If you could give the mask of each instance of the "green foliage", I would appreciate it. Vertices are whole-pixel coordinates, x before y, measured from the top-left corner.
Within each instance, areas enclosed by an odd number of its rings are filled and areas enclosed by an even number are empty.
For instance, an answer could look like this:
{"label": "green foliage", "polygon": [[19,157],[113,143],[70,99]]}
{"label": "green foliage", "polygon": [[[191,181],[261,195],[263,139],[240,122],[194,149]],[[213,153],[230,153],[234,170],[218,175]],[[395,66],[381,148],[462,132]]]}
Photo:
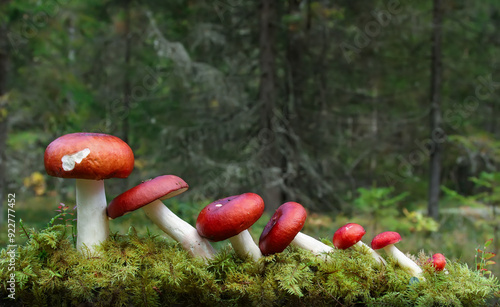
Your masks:
{"label": "green foliage", "polygon": [[409,195],[408,191],[396,195],[394,187],[374,187],[370,188],[358,188],[359,196],[353,202],[355,211],[353,215],[364,215],[368,217],[370,226],[373,233],[383,230],[390,229],[404,233],[412,233],[419,232],[426,233],[438,231],[439,224],[431,218],[425,216],[420,211],[411,211],[407,209],[408,205],[401,204]]}
{"label": "green foliage", "polygon": [[[489,237],[493,237],[496,244],[493,249],[497,252],[499,248],[498,243],[500,239],[500,224],[498,212],[500,201],[500,172],[481,172],[479,176],[470,178],[470,180],[474,183],[477,193],[473,195],[465,196],[461,195],[455,191],[442,187],[443,190],[449,198],[457,201],[464,205],[467,205],[478,209],[478,212],[483,212],[486,216],[485,220],[480,222],[482,225],[490,228],[490,233]],[[492,241],[487,241],[488,246]],[[477,262],[477,254],[475,259]]]}
{"label": "green foliage", "polygon": [[492,135],[488,133],[484,132],[480,132],[473,134],[464,136],[462,135],[451,135],[447,138],[449,142],[456,145],[464,151],[469,157],[480,156],[484,159],[486,163],[490,163],[489,159],[493,160],[498,161],[500,154],[500,142]]}
{"label": "green foliage", "polygon": [[448,197],[456,200],[465,205],[480,207],[485,205],[496,206],[500,205],[500,172],[481,172],[478,177],[471,177],[470,181],[474,183],[478,193],[468,196],[464,196],[453,190],[442,186],[442,189]]}
{"label": "green foliage", "polygon": [[398,206],[402,200],[403,200],[409,195],[406,192],[393,196],[394,188],[390,187],[374,187],[369,189],[361,188],[358,189],[359,195],[354,201],[354,204],[360,211],[368,213],[375,217],[386,215],[392,215],[394,216],[398,214]]}
{"label": "green foliage", "polygon": [[475,196],[467,196],[463,195],[452,189],[442,186],[441,189],[444,193],[447,196],[452,200],[462,205],[475,207],[482,206],[482,204],[477,201]]}
{"label": "green foliage", "polygon": [[475,261],[476,269],[479,273],[481,275],[492,275],[492,272],[486,267],[488,267],[497,263],[491,259],[496,256],[496,254],[492,252],[486,251],[486,249],[490,246],[493,241],[493,239],[488,239],[485,243],[482,250],[479,248],[476,249]]}
{"label": "green foliage", "polygon": [[[41,231],[27,230],[29,241],[18,249],[15,277],[17,281],[16,298],[19,306],[63,306],[85,304],[92,306],[162,306],[166,305],[245,306],[268,306],[301,305],[335,306],[372,305],[411,306],[452,305],[483,306],[500,288],[498,280],[492,276],[486,277],[460,263],[450,261],[447,267],[448,273],[434,271],[430,264],[424,265],[424,281],[410,283],[410,276],[402,270],[389,257],[387,266],[379,267],[370,256],[354,249],[338,250],[324,257],[317,257],[299,248],[289,247],[282,253],[264,257],[257,263],[237,258],[229,247],[222,248],[215,258],[206,263],[199,259],[193,259],[176,245],[168,242],[160,236],[149,235],[142,237],[137,234],[134,228],[130,228],[127,235],[114,234],[99,248],[100,257],[85,258],[73,248],[65,225],[54,225]],[[8,279],[6,250],[2,250],[0,264],[2,281]],[[0,287],[0,294],[6,298],[7,288],[5,281]],[[424,264],[426,256],[420,254],[419,261]]]}
{"label": "green foliage", "polygon": [[431,232],[436,232],[439,228],[439,224],[433,219],[429,217],[425,216],[421,212],[413,211],[409,211],[404,207],[403,212],[408,222],[407,224],[411,232],[424,232],[426,231]]}
{"label": "green foliage", "polygon": [[477,194],[475,197],[480,200],[489,205],[496,206],[500,205],[500,172],[481,172],[480,176],[476,178],[477,177],[472,177],[470,181],[474,182],[477,187],[487,189],[487,192]]}
{"label": "green foliage", "polygon": [[[421,103],[428,94],[428,64],[431,2],[401,3],[390,10],[386,1],[353,4],[318,1],[302,2],[284,1],[276,3],[275,39],[268,44],[276,50],[276,98],[271,115],[263,113],[258,97],[261,70],[259,66],[259,6],[251,1],[184,1],[154,2],[81,1],[45,2],[29,1],[6,1],[1,6],[0,20],[6,23],[8,38],[4,44],[11,60],[7,83],[9,106],[0,113],[8,112],[9,130],[5,177],[11,187],[22,188],[21,179],[42,168],[43,151],[50,141],[63,133],[79,131],[104,132],[127,138],[138,160],[148,161],[129,178],[130,185],[165,171],[181,175],[193,188],[188,197],[197,200],[232,195],[244,189],[264,190],[269,173],[281,170],[280,189],[287,197],[318,211],[338,211],[351,208],[343,199],[368,182],[396,186],[395,194],[410,190],[412,199],[426,200],[428,151],[427,106]],[[449,140],[464,147],[459,158],[443,152],[443,181],[448,182],[458,177],[455,172],[458,162],[468,158],[468,152],[498,162],[498,150],[494,150],[498,99],[493,99],[497,78],[495,70],[499,46],[496,41],[498,2],[490,0],[447,5],[443,37],[461,37],[443,44],[443,54],[449,59],[444,66],[443,96],[450,100],[442,102],[444,130],[454,134]],[[271,168],[262,165],[260,155],[268,140],[280,147],[281,162]],[[47,192],[72,185],[47,178]],[[270,116],[273,131],[263,131],[262,120]],[[126,83],[132,91],[128,107],[124,102]],[[491,82],[484,93],[478,90],[492,73]],[[128,7],[130,11],[130,36],[125,33]],[[466,99],[477,92],[484,94],[478,102]],[[121,190],[110,185],[109,192],[116,196]],[[329,86],[327,80],[336,80],[335,86]],[[485,127],[489,127],[490,137],[484,134]],[[478,144],[488,151],[473,149]],[[126,48],[126,37],[130,39],[130,48]],[[466,137],[471,131],[478,136]]]}

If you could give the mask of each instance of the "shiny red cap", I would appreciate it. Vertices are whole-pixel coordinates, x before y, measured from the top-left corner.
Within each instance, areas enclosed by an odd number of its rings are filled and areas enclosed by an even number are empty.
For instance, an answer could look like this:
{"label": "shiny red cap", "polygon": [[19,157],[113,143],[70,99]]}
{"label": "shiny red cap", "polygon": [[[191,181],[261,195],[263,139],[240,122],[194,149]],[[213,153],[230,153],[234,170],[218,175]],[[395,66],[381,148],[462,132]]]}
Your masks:
{"label": "shiny red cap", "polygon": [[444,255],[440,253],[437,253],[432,256],[432,264],[435,268],[436,271],[443,271],[446,265],[446,260]]}
{"label": "shiny red cap", "polygon": [[286,202],[278,208],[264,228],[259,240],[259,247],[263,255],[273,254],[282,252],[291,242],[295,237],[299,231],[303,228],[307,215],[306,211],[301,204],[294,202]]}
{"label": "shiny red cap", "polygon": [[359,242],[366,232],[364,228],[360,225],[355,223],[349,223],[339,228],[334,234],[333,237],[333,243],[336,248],[342,249],[346,249],[350,247]]}
{"label": "shiny red cap", "polygon": [[397,243],[402,240],[402,239],[399,233],[390,231],[385,232],[381,233],[374,237],[371,243],[371,247],[375,250],[383,248],[389,245]]}
{"label": "shiny red cap", "polygon": [[119,195],[111,201],[107,209],[108,216],[113,219],[122,216],[128,212],[136,210],[154,201],[159,199],[161,200],[173,197],[186,191],[189,187],[187,183],[182,179],[173,175],[165,175],[143,182]]}
{"label": "shiny red cap", "polygon": [[72,133],[60,137],[49,144],[45,151],[44,157],[44,161],[46,172],[51,176],[66,178],[71,178],[97,180],[112,178],[125,178],[129,176],[133,169],[134,165],[134,156],[130,146],[117,137],[111,135],[95,133]]}
{"label": "shiny red cap", "polygon": [[219,241],[227,239],[234,236],[247,229],[257,221],[263,213],[264,209],[264,201],[260,196],[254,193],[246,193],[229,197],[215,201],[205,207],[200,213],[197,219],[196,226],[198,233],[209,240],[214,241]]}

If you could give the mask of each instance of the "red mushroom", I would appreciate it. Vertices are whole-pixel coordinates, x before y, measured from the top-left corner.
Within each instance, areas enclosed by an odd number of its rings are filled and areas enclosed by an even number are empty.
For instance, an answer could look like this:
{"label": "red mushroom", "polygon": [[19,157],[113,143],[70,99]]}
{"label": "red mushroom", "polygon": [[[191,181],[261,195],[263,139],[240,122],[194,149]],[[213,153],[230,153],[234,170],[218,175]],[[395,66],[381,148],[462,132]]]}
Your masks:
{"label": "red mushroom", "polygon": [[273,215],[265,227],[261,235],[259,242],[259,247],[263,254],[267,255],[282,252],[289,244],[293,244],[302,248],[310,251],[317,255],[325,252],[329,252],[333,250],[331,247],[311,237],[300,232],[305,222],[307,214],[303,206],[295,202],[287,202],[280,206]]}
{"label": "red mushroom", "polygon": [[95,133],[74,133],[62,136],[51,142],[45,150],[44,161],[46,172],[52,176],[66,178],[76,178],[77,228],[77,249],[81,250],[86,246],[89,252],[93,254],[94,246],[108,239],[109,233],[109,228],[106,210],[107,205],[103,179],[114,178],[127,178],[133,169],[134,161],[134,156],[130,147],[120,139],[114,136]]}
{"label": "red mushroom", "polygon": [[367,245],[361,241],[362,238],[366,232],[364,228],[360,225],[355,223],[349,223],[339,228],[334,234],[333,237],[333,243],[336,248],[342,249],[346,249],[351,247],[355,245],[368,251],[373,258],[379,263],[386,264],[385,260],[376,252],[371,248]]}
{"label": "red mushroom", "polygon": [[111,201],[107,211],[110,218],[113,219],[121,216],[129,212],[142,208],[148,217],[161,229],[168,235],[181,244],[181,246],[193,256],[197,256],[209,259],[213,258],[215,251],[208,241],[200,236],[195,228],[180,218],[164,205],[162,201],[180,194],[186,191],[188,187],[187,183],[179,177],[172,175],[164,175],[144,182],[132,188],[121,194]]}
{"label": "red mushroom", "polygon": [[304,208],[299,204],[295,202],[287,202],[280,206],[273,215],[270,220],[266,225],[259,239],[259,248],[264,255],[268,255],[282,252],[292,241],[303,227],[306,219],[307,214]]}
{"label": "red mushroom", "polygon": [[432,256],[432,260],[431,261],[436,271],[443,271],[446,265],[446,260],[443,254],[439,253],[437,253]]}
{"label": "red mushroom", "polygon": [[394,258],[401,267],[409,272],[416,277],[421,277],[422,269],[413,261],[405,255],[398,249],[393,245],[401,241],[401,236],[396,232],[388,231],[379,234],[372,239],[371,245],[374,250],[383,249],[388,254]]}
{"label": "red mushroom", "polygon": [[261,197],[254,193],[245,193],[243,194],[229,197],[215,201],[205,207],[200,213],[197,219],[196,227],[199,234],[211,241],[220,241],[229,239],[236,253],[241,257],[249,256],[256,261],[262,256],[261,252],[251,236],[247,229],[257,221],[263,213],[264,209],[264,203]]}

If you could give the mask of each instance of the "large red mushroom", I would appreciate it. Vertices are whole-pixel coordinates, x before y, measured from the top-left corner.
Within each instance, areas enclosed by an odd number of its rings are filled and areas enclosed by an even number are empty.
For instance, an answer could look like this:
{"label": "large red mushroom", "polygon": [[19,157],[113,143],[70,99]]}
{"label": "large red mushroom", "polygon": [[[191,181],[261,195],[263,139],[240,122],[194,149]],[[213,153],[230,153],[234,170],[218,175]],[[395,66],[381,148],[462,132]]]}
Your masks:
{"label": "large red mushroom", "polygon": [[261,197],[254,193],[245,193],[240,195],[232,196],[215,201],[206,206],[200,213],[197,219],[196,226],[198,233],[209,240],[215,242],[229,239],[237,255],[243,258],[249,256],[256,262],[262,256],[261,252],[251,236],[247,229],[257,221],[263,213],[264,209],[264,203]]}
{"label": "large red mushroom", "polygon": [[127,178],[132,171],[134,164],[134,156],[130,147],[123,141],[117,137],[105,134],[93,133],[72,133],[60,137],[49,144],[45,151],[44,162],[47,174],[57,177],[66,178],[76,178],[77,228],[77,249],[81,251],[86,247],[91,254],[94,252],[94,247],[107,239],[109,235],[109,228],[106,210],[107,205],[103,180],[110,178]]}

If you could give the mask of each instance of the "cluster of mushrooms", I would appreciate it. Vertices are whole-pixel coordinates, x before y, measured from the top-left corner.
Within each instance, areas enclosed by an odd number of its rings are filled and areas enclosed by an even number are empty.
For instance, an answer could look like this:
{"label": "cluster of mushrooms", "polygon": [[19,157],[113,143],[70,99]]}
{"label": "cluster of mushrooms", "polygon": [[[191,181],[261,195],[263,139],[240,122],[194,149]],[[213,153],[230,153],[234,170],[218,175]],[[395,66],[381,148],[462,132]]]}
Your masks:
{"label": "cluster of mushrooms", "polygon": [[[346,249],[356,245],[363,252],[369,253],[379,265],[386,265],[386,261],[374,250],[382,249],[397,261],[398,265],[416,277],[420,277],[423,269],[393,245],[402,239],[398,233],[390,231],[381,233],[374,237],[370,247],[361,241],[365,231],[362,226],[354,223],[345,224],[333,234],[333,248],[301,232],[306,219],[306,210],[297,202],[286,202],[278,208],[265,227],[257,245],[248,230],[264,213],[264,200],[256,193],[246,193],[217,200],[206,206],[200,213],[194,227],[177,216],[162,203],[162,201],[180,194],[188,189],[188,184],[179,177],[172,175],[164,175],[143,182],[116,197],[107,205],[103,180],[110,178],[126,178],[133,171],[134,157],[132,150],[124,141],[112,135],[93,133],[73,133],[59,137],[47,146],[44,157],[45,170],[49,175],[64,178],[76,178],[77,226],[77,250],[95,253],[94,247],[109,237],[109,221],[132,211],[142,208],[146,214],[156,225],[177,242],[194,257],[201,257],[207,260],[213,258],[216,252],[210,243],[229,239],[236,254],[240,257],[249,257],[256,261],[264,255],[280,253],[291,244],[310,251],[317,256],[323,256],[337,249]],[[429,260],[437,271],[443,271],[446,264],[445,256],[438,253]]]}

